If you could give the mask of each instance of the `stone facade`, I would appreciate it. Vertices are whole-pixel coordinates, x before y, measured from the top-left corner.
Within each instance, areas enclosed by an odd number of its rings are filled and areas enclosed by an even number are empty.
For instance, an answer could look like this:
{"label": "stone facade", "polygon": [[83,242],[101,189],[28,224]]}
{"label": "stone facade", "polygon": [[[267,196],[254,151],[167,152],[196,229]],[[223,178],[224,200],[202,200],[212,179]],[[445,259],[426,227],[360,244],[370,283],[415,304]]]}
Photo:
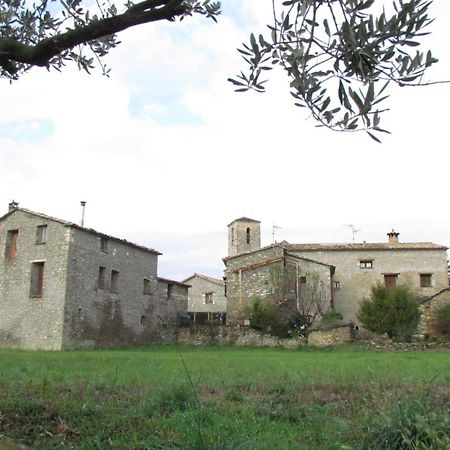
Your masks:
{"label": "stone facade", "polygon": [[450,304],[450,288],[445,288],[437,293],[421,301],[422,315],[422,320],[420,326],[420,334],[425,338],[432,336],[436,336],[440,334],[435,325],[436,315],[437,310],[446,305]]}
{"label": "stone facade", "polygon": [[288,339],[267,335],[248,327],[230,326],[218,326],[200,326],[180,329],[178,335],[178,342],[187,345],[206,345],[210,344],[219,345],[233,345],[239,347],[247,346],[256,347],[279,347],[291,349],[295,349],[306,345],[307,341],[305,337],[292,338]]}
{"label": "stone facade", "polygon": [[[224,260],[226,270],[227,312],[229,323],[236,323],[245,318],[243,313],[249,298],[257,296],[263,297],[270,294],[270,274],[275,266],[285,267],[288,260],[299,258],[296,263],[302,272],[319,272],[324,279],[327,271],[320,264],[334,267],[330,279],[331,295],[330,302],[343,316],[345,322],[358,322],[356,316],[361,300],[369,296],[371,287],[378,283],[408,285],[419,300],[431,298],[449,286],[447,266],[447,247],[428,242],[420,243],[400,243],[399,234],[393,231],[388,234],[387,243],[330,244],[291,244],[284,242],[264,247],[258,247],[236,253],[243,248],[230,243],[230,227],[234,226],[241,236],[233,236],[234,242],[246,241],[246,228],[251,224],[250,233],[259,237],[259,222],[247,218],[243,218],[233,222],[228,226],[229,254]],[[241,221],[243,225],[238,229],[235,224]],[[432,301],[438,303],[439,297]],[[430,305],[423,308],[433,309]]]}
{"label": "stone facade", "polygon": [[[157,263],[159,252],[67,222],[14,206],[0,221],[0,247],[5,251],[0,260],[0,346],[29,349],[47,349],[56,350],[70,348],[141,344],[169,339],[179,315],[187,313],[187,285],[157,278]],[[14,234],[14,255],[8,254]]]}
{"label": "stone facade", "polygon": [[228,226],[228,256],[233,256],[252,251],[257,250],[261,247],[260,232],[260,222],[255,220],[244,217],[232,221]]}
{"label": "stone facade", "polygon": [[337,345],[349,343],[354,341],[355,337],[355,332],[354,328],[352,324],[341,324],[343,325],[326,328],[311,329],[308,335],[308,346],[323,347],[333,345]]}
{"label": "stone facade", "polygon": [[[295,244],[288,246],[289,250],[296,255],[308,257],[331,264],[337,268],[333,278],[335,308],[341,312],[345,321],[358,322],[356,315],[361,301],[370,296],[371,287],[378,283],[384,284],[387,280],[394,280],[398,284],[408,285],[419,299],[431,296],[448,286],[447,261],[446,247],[429,243],[399,244],[385,243],[375,244],[363,243],[361,244],[347,244],[335,245],[319,244],[315,245],[303,244]],[[422,275],[429,275],[425,284]]]}
{"label": "stone facade", "polygon": [[188,312],[193,319],[194,323],[206,321],[213,319],[225,320],[226,304],[224,281],[196,273],[181,282],[190,286],[188,293]]}
{"label": "stone facade", "polygon": [[[305,288],[318,279],[321,284],[322,293],[325,297],[324,307],[326,311],[333,304],[331,284],[333,270],[332,266],[306,258],[299,257],[288,252],[283,244],[276,244],[243,254],[224,258],[226,281],[227,311],[227,324],[247,324],[248,314],[247,309],[256,298],[271,298],[279,303],[289,301],[296,302],[300,301],[301,290]],[[291,277],[287,274],[293,274],[293,283],[289,283]],[[298,285],[300,280],[303,285]]]}

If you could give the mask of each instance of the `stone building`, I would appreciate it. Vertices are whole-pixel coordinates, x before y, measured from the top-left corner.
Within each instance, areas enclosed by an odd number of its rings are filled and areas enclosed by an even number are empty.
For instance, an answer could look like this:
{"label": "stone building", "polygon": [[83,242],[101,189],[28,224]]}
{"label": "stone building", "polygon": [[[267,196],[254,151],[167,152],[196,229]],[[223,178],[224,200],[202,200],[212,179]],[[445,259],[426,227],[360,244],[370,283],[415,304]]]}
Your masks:
{"label": "stone building", "polygon": [[191,316],[193,323],[202,324],[214,319],[222,323],[226,321],[226,303],[224,281],[216,278],[210,277],[196,273],[195,273],[181,282],[190,285],[188,293],[188,314]]}
{"label": "stone building", "polygon": [[0,257],[0,347],[61,350],[71,348],[122,345],[134,345],[171,339],[171,334],[179,316],[187,313],[187,285],[174,281],[157,278],[158,251],[148,248],[55,218],[21,208],[11,202],[9,212],[0,218],[0,247],[4,249]]}
{"label": "stone building", "polygon": [[[233,321],[239,315],[248,296],[262,295],[266,294],[267,267],[275,261],[281,261],[280,257],[307,259],[314,262],[316,271],[319,263],[334,267],[330,281],[332,289],[331,303],[343,316],[344,320],[357,322],[356,314],[362,299],[369,296],[371,287],[377,283],[383,283],[389,286],[404,284],[409,286],[419,300],[432,298],[449,286],[447,266],[447,247],[429,242],[403,243],[399,241],[399,234],[392,230],[388,235],[387,242],[381,243],[327,244],[290,244],[285,242],[262,248],[260,246],[260,237],[259,222],[246,218],[241,218],[229,224],[229,256],[225,258],[227,287],[228,317]],[[248,245],[247,251],[242,244]],[[438,298],[444,298],[444,293]],[[246,267],[252,268],[250,272]]]}
{"label": "stone building", "polygon": [[307,316],[313,316],[318,306],[324,311],[333,306],[333,300],[332,279],[335,267],[327,263],[300,256],[290,252],[285,243],[274,244],[261,248],[260,241],[260,222],[243,217],[232,222],[228,225],[229,246],[229,255],[223,259],[226,267],[225,272],[227,308],[227,324],[247,324],[249,315],[248,308],[256,298],[271,298],[279,302],[290,303]]}

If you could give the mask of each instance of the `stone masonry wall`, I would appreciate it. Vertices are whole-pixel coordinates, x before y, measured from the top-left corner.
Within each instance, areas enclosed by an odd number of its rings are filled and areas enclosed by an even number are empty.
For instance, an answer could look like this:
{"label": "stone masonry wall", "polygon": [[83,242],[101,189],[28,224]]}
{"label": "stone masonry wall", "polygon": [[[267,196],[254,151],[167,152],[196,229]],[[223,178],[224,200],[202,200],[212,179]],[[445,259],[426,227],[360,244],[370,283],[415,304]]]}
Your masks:
{"label": "stone masonry wall", "polygon": [[[323,288],[322,292],[324,301],[323,307],[325,311],[330,307],[331,299],[331,288],[330,267],[316,262],[298,258],[287,255],[281,245],[274,245],[256,252],[242,255],[226,260],[227,267],[226,272],[227,296],[227,324],[238,324],[247,318],[246,309],[256,297],[267,297],[277,292],[283,284],[283,275],[286,266],[291,271],[298,272],[298,278],[304,275],[308,288],[314,277],[318,277],[322,284]],[[290,299],[295,303],[295,299]]]}
{"label": "stone masonry wall", "polygon": [[[112,239],[107,240],[107,251],[101,250],[101,236],[74,228],[71,233],[71,245],[69,255],[68,284],[65,313],[64,348],[83,347],[94,347],[116,345],[129,345],[144,342],[150,338],[151,330],[146,330],[145,321],[142,317],[152,317],[156,305],[159,301],[157,281],[157,254],[134,248]],[[105,267],[104,287],[99,286],[99,267]],[[117,290],[112,288],[112,270],[118,271]],[[144,293],[144,279],[149,280],[149,293]]]}
{"label": "stone masonry wall", "polygon": [[[226,312],[226,302],[224,285],[206,279],[198,276],[194,276],[188,279],[187,284],[191,285],[188,292],[188,312],[205,312],[209,313]],[[204,293],[213,293],[212,303],[205,303]]]}
{"label": "stone masonry wall", "polygon": [[[356,316],[361,300],[369,296],[371,287],[378,282],[384,283],[384,273],[399,273],[397,284],[406,284],[411,287],[417,297],[426,297],[438,292],[448,286],[447,265],[447,258],[445,250],[414,250],[395,249],[391,250],[331,251],[290,251],[296,254],[334,265],[336,269],[334,280],[340,282],[340,288],[334,291],[335,305],[336,309],[342,313],[345,321],[358,322]],[[432,287],[420,288],[420,273],[432,273]],[[359,267],[359,260],[373,260],[373,268],[367,268],[363,269]]]}
{"label": "stone masonry wall", "polygon": [[438,336],[440,334],[435,325],[436,318],[436,314],[437,310],[446,305],[450,304],[450,288],[447,288],[428,301],[427,301],[421,305],[422,313],[422,318],[420,326],[420,332],[424,337],[431,336]]}
{"label": "stone masonry wall", "polygon": [[[29,214],[20,210],[16,210],[0,222],[0,346],[25,349],[39,349],[56,350],[61,349],[64,317],[64,306],[69,238],[69,229],[62,224]],[[31,269],[33,260],[44,262],[43,293],[41,297],[30,298]],[[16,258],[10,260],[5,258],[5,250],[7,230],[19,230]],[[45,243],[36,244],[36,226],[47,225],[47,239]]]}
{"label": "stone masonry wall", "polygon": [[297,348],[306,345],[306,338],[301,338],[283,339],[263,334],[248,327],[230,326],[205,326],[182,328],[178,331],[178,342],[187,345],[206,345],[210,344],[221,345],[250,346],[259,347],[263,346],[270,347]]}
{"label": "stone masonry wall", "polygon": [[[236,324],[244,319],[244,315],[245,307],[250,305],[253,298],[258,297],[265,297],[271,293],[271,283],[270,270],[277,266],[282,268],[282,263],[283,249],[279,246],[271,246],[271,247],[255,252],[230,259],[226,263],[227,267],[225,271],[226,279],[227,303],[227,324]],[[267,262],[272,260],[273,262],[251,270],[243,270],[239,271],[240,268]]]}

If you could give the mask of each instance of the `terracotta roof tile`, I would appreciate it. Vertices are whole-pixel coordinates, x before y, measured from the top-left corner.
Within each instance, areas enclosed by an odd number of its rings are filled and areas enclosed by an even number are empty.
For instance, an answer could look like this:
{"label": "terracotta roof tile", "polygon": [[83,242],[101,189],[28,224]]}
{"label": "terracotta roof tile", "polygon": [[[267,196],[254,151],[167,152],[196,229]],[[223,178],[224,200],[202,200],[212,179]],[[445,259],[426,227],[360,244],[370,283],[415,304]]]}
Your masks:
{"label": "terracotta roof tile", "polygon": [[193,278],[196,277],[203,279],[210,282],[218,284],[223,286],[225,284],[223,280],[222,280],[204,275],[198,273],[194,273],[194,274],[187,278],[182,281],[182,283],[184,283]]}
{"label": "terracotta roof tile", "polygon": [[395,244],[385,243],[354,243],[350,244],[336,243],[319,244],[315,243],[307,244],[287,244],[288,250],[293,251],[344,251],[373,250],[447,250],[447,247],[442,245],[436,244],[429,242],[417,242],[413,243],[399,243]]}

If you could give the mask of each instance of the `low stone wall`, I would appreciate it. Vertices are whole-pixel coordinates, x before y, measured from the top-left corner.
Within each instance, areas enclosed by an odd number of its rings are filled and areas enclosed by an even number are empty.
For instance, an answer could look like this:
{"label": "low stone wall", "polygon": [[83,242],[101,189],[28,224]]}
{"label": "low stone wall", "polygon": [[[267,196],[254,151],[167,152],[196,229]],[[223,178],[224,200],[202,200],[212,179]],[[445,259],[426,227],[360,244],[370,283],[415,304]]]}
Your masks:
{"label": "low stone wall", "polygon": [[439,333],[436,328],[435,323],[436,318],[435,318],[437,310],[445,305],[450,304],[450,288],[448,288],[443,290],[431,297],[421,302],[422,315],[421,322],[419,328],[419,332],[423,337],[432,336],[439,336]]}
{"label": "low stone wall", "polygon": [[337,345],[347,343],[354,341],[355,337],[355,332],[353,324],[342,324],[331,327],[311,329],[308,336],[308,345],[320,347],[332,345]]}
{"label": "low stone wall", "polygon": [[272,347],[295,348],[306,345],[306,338],[298,337],[300,338],[283,339],[263,334],[255,330],[248,327],[232,326],[221,326],[215,325],[211,326],[205,325],[179,329],[177,341],[180,343],[188,345],[204,345],[208,344],[225,345],[264,347]]}

